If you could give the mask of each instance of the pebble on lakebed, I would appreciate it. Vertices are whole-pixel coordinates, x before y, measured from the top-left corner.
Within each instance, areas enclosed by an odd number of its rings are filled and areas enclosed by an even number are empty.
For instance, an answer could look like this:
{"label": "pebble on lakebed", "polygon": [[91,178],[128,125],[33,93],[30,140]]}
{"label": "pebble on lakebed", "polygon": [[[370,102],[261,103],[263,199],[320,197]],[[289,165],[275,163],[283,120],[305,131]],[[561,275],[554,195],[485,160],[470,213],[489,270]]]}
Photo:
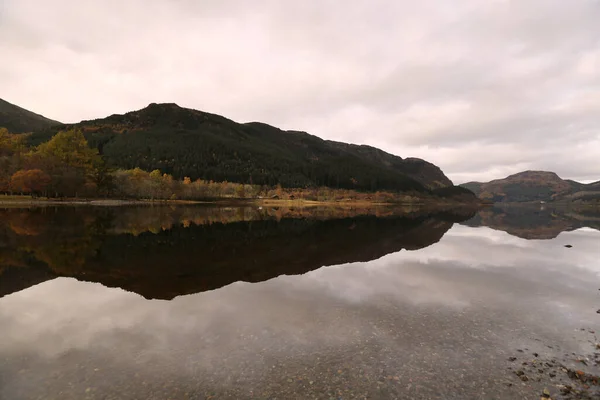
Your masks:
{"label": "pebble on lakebed", "polygon": [[[600,366],[600,352],[594,351],[586,357],[568,353],[565,358],[553,357],[545,358],[540,354],[535,353],[527,354],[521,354],[517,357],[512,356],[508,358],[509,363],[518,362],[519,368],[512,371],[513,376],[521,381],[523,385],[538,382],[546,385],[539,399],[587,400],[594,399],[600,399],[600,377],[596,367]],[[572,364],[573,362],[580,363],[581,367],[569,367],[565,364]],[[594,344],[594,350],[600,349],[600,344]],[[519,349],[518,353],[525,353]],[[582,371],[585,367],[589,371]],[[554,387],[556,392],[552,393]],[[512,370],[512,366],[507,369]],[[593,335],[595,332],[590,331]]]}

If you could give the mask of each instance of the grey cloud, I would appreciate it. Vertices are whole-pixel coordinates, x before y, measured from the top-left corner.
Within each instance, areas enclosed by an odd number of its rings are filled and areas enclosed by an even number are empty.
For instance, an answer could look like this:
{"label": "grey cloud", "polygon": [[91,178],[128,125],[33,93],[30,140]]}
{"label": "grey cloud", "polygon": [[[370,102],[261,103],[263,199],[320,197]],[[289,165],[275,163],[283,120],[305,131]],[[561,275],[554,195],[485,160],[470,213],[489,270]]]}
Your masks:
{"label": "grey cloud", "polygon": [[266,0],[254,1],[131,0],[127,2],[4,0],[0,13],[0,51],[10,62],[0,66],[1,97],[58,120],[71,121],[98,117],[143,107],[151,102],[167,101],[224,115],[239,121],[261,120],[286,129],[304,130],[325,138],[375,145],[404,157],[422,157],[439,165],[455,181],[499,178],[522,167],[553,170],[565,178],[600,179],[594,155],[600,153],[600,24],[600,2],[583,0],[568,3],[556,0],[488,1],[464,0],[460,2],[367,0],[299,2]]}

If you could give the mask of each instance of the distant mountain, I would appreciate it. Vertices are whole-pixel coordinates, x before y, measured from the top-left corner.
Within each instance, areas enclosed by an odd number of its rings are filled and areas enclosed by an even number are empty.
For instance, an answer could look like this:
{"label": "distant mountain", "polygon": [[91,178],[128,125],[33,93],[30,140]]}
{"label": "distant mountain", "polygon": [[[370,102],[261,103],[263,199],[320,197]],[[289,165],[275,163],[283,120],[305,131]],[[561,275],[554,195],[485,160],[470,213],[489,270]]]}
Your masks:
{"label": "distant mountain", "polygon": [[41,130],[47,128],[61,124],[61,123],[47,118],[41,115],[32,112],[10,103],[4,100],[0,99],[0,126],[5,128],[12,133],[23,133]]}
{"label": "distant mountain", "polygon": [[454,187],[452,183],[437,166],[417,158],[401,158],[373,147],[329,141],[300,131],[285,131],[263,123],[238,123],[221,116],[181,107],[175,104],[151,104],[146,108],[121,115],[112,115],[106,118],[81,122],[77,124],[56,126],[36,132],[29,138],[30,144],[36,145],[47,140],[58,131],[72,128],[81,129],[92,146],[96,146],[111,166],[128,169],[137,167],[147,170],[158,169],[177,178],[188,177],[198,179],[296,187],[322,186],[362,190],[410,190],[426,192],[432,190],[471,194],[463,189]]}
{"label": "distant mountain", "polygon": [[476,194],[480,199],[500,203],[543,202],[595,203],[600,204],[600,181],[592,184],[585,184],[570,180],[563,180],[555,172],[537,171],[526,171],[503,178],[485,183],[477,182],[468,182],[459,186],[470,190]]}

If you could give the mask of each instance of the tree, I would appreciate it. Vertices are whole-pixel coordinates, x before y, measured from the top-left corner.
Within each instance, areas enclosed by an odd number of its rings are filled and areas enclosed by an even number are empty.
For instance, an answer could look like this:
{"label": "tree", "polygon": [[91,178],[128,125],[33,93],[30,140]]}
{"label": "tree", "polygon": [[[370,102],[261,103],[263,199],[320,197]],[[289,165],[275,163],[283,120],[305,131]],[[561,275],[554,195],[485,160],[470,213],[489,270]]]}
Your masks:
{"label": "tree", "polygon": [[100,163],[100,158],[97,150],[89,147],[86,139],[81,131],[73,130],[62,131],[53,136],[51,140],[40,145],[37,150],[41,155],[53,158],[62,164],[75,168],[80,168],[89,172]]}
{"label": "tree", "polygon": [[34,196],[38,196],[45,192],[51,183],[51,177],[40,169],[36,169],[32,170],[21,170],[12,175],[10,182],[10,189],[13,191],[23,193],[29,193]]}
{"label": "tree", "polygon": [[6,128],[0,128],[0,192],[7,192],[9,189],[10,178],[14,172],[22,168],[22,154],[25,149],[25,135],[18,135],[10,134]]}
{"label": "tree", "polygon": [[7,129],[5,128],[1,128],[0,126],[0,156],[9,155],[13,154],[12,153],[12,138]]}
{"label": "tree", "polygon": [[151,199],[160,198],[162,193],[163,185],[163,175],[160,170],[157,169],[152,171],[149,175],[150,181],[150,191]]}
{"label": "tree", "polygon": [[10,158],[4,157],[0,157],[0,192],[5,192],[9,191],[9,186],[11,175],[12,168],[12,164]]}
{"label": "tree", "polygon": [[37,158],[39,162],[50,175],[52,179],[52,189],[58,194],[70,196],[77,196],[80,192],[85,190],[86,186],[90,181],[94,182],[94,172],[98,169],[102,162],[97,150],[89,147],[87,141],[81,131],[73,130],[62,131],[53,136],[51,140],[38,146],[33,158]]}
{"label": "tree", "polygon": [[91,174],[91,178],[94,185],[96,189],[97,194],[102,196],[107,197],[113,194],[115,190],[115,177],[108,168],[103,159],[98,167],[94,169]]}
{"label": "tree", "polygon": [[246,194],[245,193],[245,188],[243,184],[239,184],[236,188],[236,196],[239,198],[245,198]]}

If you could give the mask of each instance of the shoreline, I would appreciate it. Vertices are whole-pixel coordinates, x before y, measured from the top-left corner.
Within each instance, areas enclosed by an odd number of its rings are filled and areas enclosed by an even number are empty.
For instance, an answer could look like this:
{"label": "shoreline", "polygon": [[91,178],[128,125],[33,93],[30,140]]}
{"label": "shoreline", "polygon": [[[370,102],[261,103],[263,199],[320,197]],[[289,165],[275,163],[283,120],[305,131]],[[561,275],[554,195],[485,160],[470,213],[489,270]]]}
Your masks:
{"label": "shoreline", "polygon": [[482,208],[484,204],[447,200],[437,201],[429,199],[410,202],[383,202],[360,200],[330,201],[320,201],[300,199],[222,199],[201,201],[197,200],[138,200],[116,199],[56,199],[10,198],[3,199],[0,195],[0,207],[59,206],[125,206],[144,205],[148,206],[177,205],[204,205],[238,207],[246,206],[259,207],[335,207],[347,208],[364,207],[379,207],[412,206],[418,208],[441,207],[463,207]]}

